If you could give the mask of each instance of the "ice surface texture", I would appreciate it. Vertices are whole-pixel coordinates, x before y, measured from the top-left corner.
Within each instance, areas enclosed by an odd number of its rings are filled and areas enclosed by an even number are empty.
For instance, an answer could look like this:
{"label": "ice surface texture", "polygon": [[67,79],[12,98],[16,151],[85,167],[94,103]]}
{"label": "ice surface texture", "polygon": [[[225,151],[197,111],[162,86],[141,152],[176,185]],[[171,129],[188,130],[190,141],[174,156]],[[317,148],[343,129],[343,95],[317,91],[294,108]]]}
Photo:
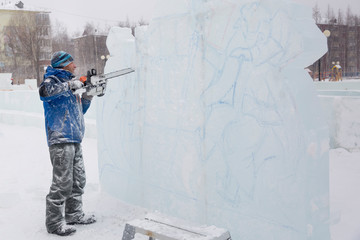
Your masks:
{"label": "ice surface texture", "polygon": [[148,28],[137,29],[135,40],[128,29],[112,28],[107,43],[111,56],[106,65],[106,72],[132,66],[136,68],[136,73],[109,81],[107,93],[98,103],[98,133],[100,178],[103,188],[124,201],[197,223],[210,224],[229,229],[233,239],[268,240],[329,239],[328,170],[328,131],[324,124],[319,105],[311,79],[304,69],[326,53],[326,39],[312,20],[311,9],[286,1],[193,0],[165,0],[159,2],[158,12]]}

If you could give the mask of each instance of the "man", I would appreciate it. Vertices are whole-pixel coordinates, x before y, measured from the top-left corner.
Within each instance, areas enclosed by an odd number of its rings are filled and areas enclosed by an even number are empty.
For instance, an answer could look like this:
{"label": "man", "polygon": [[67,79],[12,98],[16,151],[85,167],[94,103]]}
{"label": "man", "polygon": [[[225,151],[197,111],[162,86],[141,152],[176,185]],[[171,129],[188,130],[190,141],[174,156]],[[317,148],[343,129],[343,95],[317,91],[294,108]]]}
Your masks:
{"label": "man", "polygon": [[95,215],[85,215],[82,209],[82,194],[83,194],[86,180],[81,145],[85,128],[83,116],[90,106],[92,97],[83,93],[81,97],[74,91],[83,87],[83,83],[78,80],[73,80],[76,66],[71,55],[65,52],[61,51],[55,53],[52,57],[51,62],[51,66],[48,66],[44,75],[44,79],[40,86],[39,90],[40,98],[43,102],[47,139],[53,171],[53,178],[49,193],[46,197],[46,226],[49,233],[65,236],[75,233],[76,229],[70,225],[79,224],[90,224],[96,222]]}

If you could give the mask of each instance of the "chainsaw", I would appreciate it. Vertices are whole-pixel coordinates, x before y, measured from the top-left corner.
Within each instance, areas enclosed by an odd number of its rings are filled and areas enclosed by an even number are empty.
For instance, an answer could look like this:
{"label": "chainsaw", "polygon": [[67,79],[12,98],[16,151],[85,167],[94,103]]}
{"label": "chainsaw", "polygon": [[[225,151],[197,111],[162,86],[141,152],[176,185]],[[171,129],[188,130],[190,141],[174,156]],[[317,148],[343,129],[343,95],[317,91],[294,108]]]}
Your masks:
{"label": "chainsaw", "polygon": [[96,96],[100,97],[104,95],[106,90],[107,80],[113,78],[117,77],[134,72],[135,70],[131,68],[124,68],[126,69],[119,70],[112,72],[104,74],[101,74],[97,75],[97,73],[96,69],[92,69],[88,71],[86,76],[81,76],[79,80],[84,83],[84,87],[78,92],[86,92],[87,95],[92,96]]}

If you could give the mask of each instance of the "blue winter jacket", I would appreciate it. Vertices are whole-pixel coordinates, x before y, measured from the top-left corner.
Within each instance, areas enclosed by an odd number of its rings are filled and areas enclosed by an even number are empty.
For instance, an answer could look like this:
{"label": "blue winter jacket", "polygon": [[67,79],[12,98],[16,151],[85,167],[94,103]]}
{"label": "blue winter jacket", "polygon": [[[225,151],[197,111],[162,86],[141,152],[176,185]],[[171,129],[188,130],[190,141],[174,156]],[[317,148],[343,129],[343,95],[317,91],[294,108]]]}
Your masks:
{"label": "blue winter jacket", "polygon": [[40,98],[43,102],[47,138],[48,146],[61,143],[81,143],[84,135],[85,127],[83,113],[84,115],[90,106],[91,101],[81,98],[78,94],[74,94],[69,88],[69,84],[67,82],[71,80],[74,76],[71,72],[61,69],[56,69],[49,66],[46,71],[43,82],[40,85],[39,92]]}

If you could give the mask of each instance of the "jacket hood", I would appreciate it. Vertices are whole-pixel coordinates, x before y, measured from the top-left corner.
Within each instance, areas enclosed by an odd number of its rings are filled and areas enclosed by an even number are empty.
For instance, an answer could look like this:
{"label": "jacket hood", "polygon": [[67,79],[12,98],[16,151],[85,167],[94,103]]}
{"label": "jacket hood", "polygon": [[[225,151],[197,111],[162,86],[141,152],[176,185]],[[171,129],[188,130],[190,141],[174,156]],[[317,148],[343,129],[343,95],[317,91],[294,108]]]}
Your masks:
{"label": "jacket hood", "polygon": [[57,69],[50,66],[48,66],[44,75],[44,80],[50,76],[55,76],[59,78],[61,80],[70,80],[75,77],[72,73],[66,70],[62,69]]}

